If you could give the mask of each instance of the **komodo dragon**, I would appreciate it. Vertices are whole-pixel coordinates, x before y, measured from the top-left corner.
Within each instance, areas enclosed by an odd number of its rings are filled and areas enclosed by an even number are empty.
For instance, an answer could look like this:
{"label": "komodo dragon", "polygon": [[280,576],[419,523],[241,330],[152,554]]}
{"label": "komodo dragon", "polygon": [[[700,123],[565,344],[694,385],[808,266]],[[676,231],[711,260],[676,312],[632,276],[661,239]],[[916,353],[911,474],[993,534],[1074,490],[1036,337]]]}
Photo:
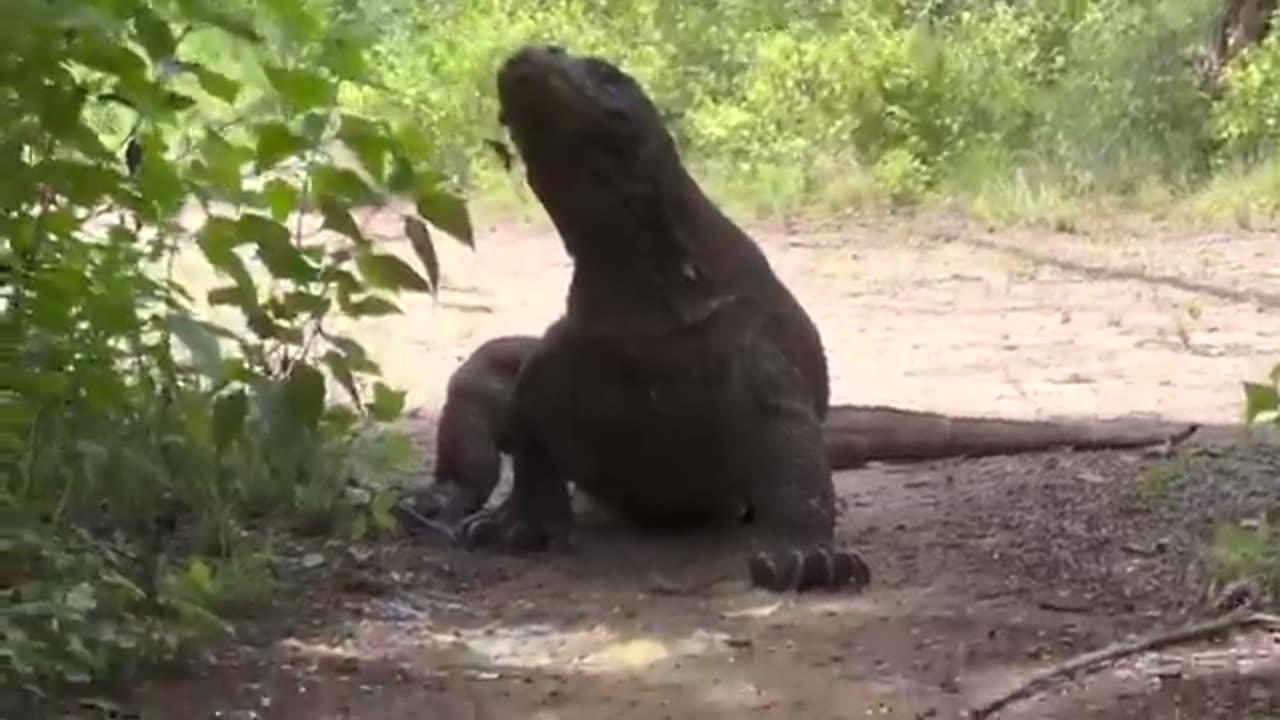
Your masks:
{"label": "komodo dragon", "polygon": [[[946,442],[913,442],[916,428],[936,434],[953,426],[942,416],[880,408],[843,408],[825,424],[830,388],[820,333],[751,239],[709,200],[686,170],[652,102],[632,78],[604,60],[575,56],[552,46],[528,46],[508,58],[497,75],[502,117],[523,160],[529,184],[550,216],[574,265],[565,314],[538,340],[485,346],[463,368],[513,370],[512,353],[524,355],[518,371],[489,398],[509,411],[490,435],[447,432],[442,418],[438,482],[419,507],[450,519],[465,515],[456,532],[464,544],[529,549],[568,542],[572,521],[567,483],[633,522],[664,526],[714,522],[733,524],[750,515],[754,551],[747,563],[753,583],[773,590],[826,588],[869,583],[870,571],[856,552],[832,547],[836,511],[829,458],[844,467],[875,459],[882,446],[907,459]],[[496,484],[493,446],[510,451],[515,466],[512,493],[499,507],[478,511]],[[482,385],[462,372],[450,382],[451,397]],[[978,438],[1007,422],[975,420]],[[1024,439],[996,450],[1026,449]],[[1138,445],[1166,440],[1147,435]],[[454,403],[455,412],[465,414],[466,403]]]}
{"label": "komodo dragon", "polygon": [[[1121,420],[1094,422],[1062,422],[955,416],[877,406],[832,405],[822,425],[829,465],[834,470],[853,469],[874,461],[909,462],[952,457],[971,457],[1043,451],[1057,448],[1086,449],[1132,448],[1180,442],[1196,431],[1196,426]],[[407,493],[402,519],[411,533],[421,529],[443,531],[480,509],[490,498],[501,477],[501,455],[511,451],[506,432],[508,409],[520,367],[541,339],[536,336],[499,336],[481,344],[449,378],[446,400],[438,420],[433,483]]]}

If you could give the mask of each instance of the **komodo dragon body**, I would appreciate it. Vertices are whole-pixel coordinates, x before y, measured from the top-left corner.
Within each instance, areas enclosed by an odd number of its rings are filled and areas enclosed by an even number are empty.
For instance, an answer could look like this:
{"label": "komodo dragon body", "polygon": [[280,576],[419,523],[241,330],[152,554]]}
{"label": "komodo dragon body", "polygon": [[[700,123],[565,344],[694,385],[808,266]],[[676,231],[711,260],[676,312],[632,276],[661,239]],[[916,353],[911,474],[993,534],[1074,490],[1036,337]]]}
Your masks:
{"label": "komodo dragon body", "polygon": [[[871,571],[854,551],[833,547],[836,508],[830,470],[897,455],[905,459],[981,452],[984,444],[998,452],[1066,444],[1106,445],[1064,425],[948,418],[885,408],[840,407],[828,418],[829,382],[825,355],[817,328],[750,238],[717,208],[687,172],[653,103],[630,76],[603,60],[575,56],[555,47],[529,46],[509,57],[497,75],[502,117],[525,164],[527,181],[550,216],[574,265],[565,314],[539,338],[501,338],[482,347],[453,377],[441,427],[437,483],[416,498],[413,515],[459,521],[456,534],[465,544],[530,549],[568,542],[572,521],[568,484],[630,521],[663,526],[751,521],[750,575],[754,583],[774,590],[824,588],[868,583]],[[513,491],[497,508],[481,509],[497,481],[497,454],[505,450],[513,457]],[[491,410],[467,411],[468,403],[508,409],[499,423]],[[1168,438],[1131,437],[1120,444],[1147,444]],[[490,422],[455,422],[451,415],[490,418]],[[1000,439],[1019,426],[1022,439]]]}
{"label": "komodo dragon body", "polygon": [[[854,469],[870,462],[915,462],[935,459],[1023,453],[1065,448],[1078,450],[1132,448],[1178,443],[1196,430],[1195,426],[1123,420],[1076,422],[1041,421],[957,416],[877,406],[832,405],[823,423],[824,444],[832,470]],[[410,529],[427,521],[436,529],[444,529],[480,509],[490,498],[501,477],[501,456],[512,452],[506,436],[506,415],[520,367],[541,340],[536,336],[497,336],[479,346],[450,377],[444,406],[438,421],[434,483],[412,491],[405,520]]]}

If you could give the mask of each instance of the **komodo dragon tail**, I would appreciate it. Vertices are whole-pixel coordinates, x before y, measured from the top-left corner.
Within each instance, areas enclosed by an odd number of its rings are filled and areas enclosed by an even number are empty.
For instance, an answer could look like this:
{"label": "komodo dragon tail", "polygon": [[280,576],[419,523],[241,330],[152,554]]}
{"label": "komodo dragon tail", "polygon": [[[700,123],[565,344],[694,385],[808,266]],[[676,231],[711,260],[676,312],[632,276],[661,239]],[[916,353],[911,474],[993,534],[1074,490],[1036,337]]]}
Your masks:
{"label": "komodo dragon tail", "polygon": [[999,455],[1049,450],[1057,448],[1088,449],[1127,448],[1181,443],[1197,430],[1197,425],[1155,422],[1127,419],[1076,422],[1034,421],[954,416],[876,406],[837,405],[830,408],[823,429],[831,467],[838,470],[857,467],[871,461],[909,462],[952,457]]}

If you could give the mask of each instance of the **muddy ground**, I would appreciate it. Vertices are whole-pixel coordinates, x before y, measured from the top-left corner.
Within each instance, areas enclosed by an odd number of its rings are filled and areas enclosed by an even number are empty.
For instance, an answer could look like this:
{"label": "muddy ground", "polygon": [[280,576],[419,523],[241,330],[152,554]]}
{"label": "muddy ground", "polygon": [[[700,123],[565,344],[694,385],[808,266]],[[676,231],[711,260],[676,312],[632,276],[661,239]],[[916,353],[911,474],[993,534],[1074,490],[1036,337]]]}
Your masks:
{"label": "muddy ground", "polygon": [[[287,616],[254,628],[190,676],[142,687],[135,700],[146,718],[408,719],[787,718],[944,718],[990,698],[1047,664],[1139,634],[1210,616],[1215,592],[1198,543],[1220,522],[1249,523],[1280,503],[1280,451],[1220,426],[1171,459],[1152,452],[1053,453],[840,472],[836,482],[845,507],[839,538],[862,551],[876,572],[866,593],[779,597],[747,588],[738,555],[717,548],[714,538],[642,538],[588,516],[575,554],[508,558],[405,543],[352,548],[336,542],[324,548],[325,563],[309,570],[287,557],[286,572],[308,578],[309,589]],[[1036,229],[993,231],[967,221],[938,219],[851,219],[806,227],[752,226],[752,232],[822,329],[833,369],[833,400],[1011,417],[1112,416],[1136,412],[1227,427],[1239,419],[1242,378],[1261,378],[1280,357],[1280,238],[1275,231],[1173,227],[1142,221],[1107,220],[1068,234]],[[481,229],[476,253],[439,240],[445,284],[439,298],[406,300],[406,315],[353,327],[417,410],[411,426],[427,452],[447,375],[468,350],[494,334],[539,331],[559,312],[570,266],[545,224],[512,221]],[[1130,657],[1007,708],[1001,718],[1259,718],[1280,716],[1280,634],[1254,629]],[[372,218],[388,245],[409,256],[393,218]]]}

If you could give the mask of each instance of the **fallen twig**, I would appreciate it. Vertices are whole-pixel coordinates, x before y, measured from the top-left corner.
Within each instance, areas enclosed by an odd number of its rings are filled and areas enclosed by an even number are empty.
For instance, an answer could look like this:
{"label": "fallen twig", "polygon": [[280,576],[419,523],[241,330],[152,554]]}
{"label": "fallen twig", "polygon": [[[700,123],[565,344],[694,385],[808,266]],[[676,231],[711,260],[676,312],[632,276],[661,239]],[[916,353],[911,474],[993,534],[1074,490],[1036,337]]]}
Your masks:
{"label": "fallen twig", "polygon": [[442,536],[451,543],[456,543],[458,539],[456,531],[444,524],[425,517],[416,511],[402,500],[396,507],[397,511],[416,523],[418,532],[414,532],[412,529],[406,528],[411,535],[422,535],[421,530],[433,531]]}
{"label": "fallen twig", "polygon": [[1077,656],[1065,662],[1044,669],[1034,674],[1015,688],[970,711],[968,717],[972,720],[983,720],[1010,703],[1030,696],[1050,681],[1062,676],[1068,676],[1097,664],[1187,641],[1194,640],[1236,627],[1259,625],[1280,629],[1280,616],[1260,613],[1234,612],[1218,618],[1171,631],[1166,631],[1128,642],[1118,643],[1102,649]]}

